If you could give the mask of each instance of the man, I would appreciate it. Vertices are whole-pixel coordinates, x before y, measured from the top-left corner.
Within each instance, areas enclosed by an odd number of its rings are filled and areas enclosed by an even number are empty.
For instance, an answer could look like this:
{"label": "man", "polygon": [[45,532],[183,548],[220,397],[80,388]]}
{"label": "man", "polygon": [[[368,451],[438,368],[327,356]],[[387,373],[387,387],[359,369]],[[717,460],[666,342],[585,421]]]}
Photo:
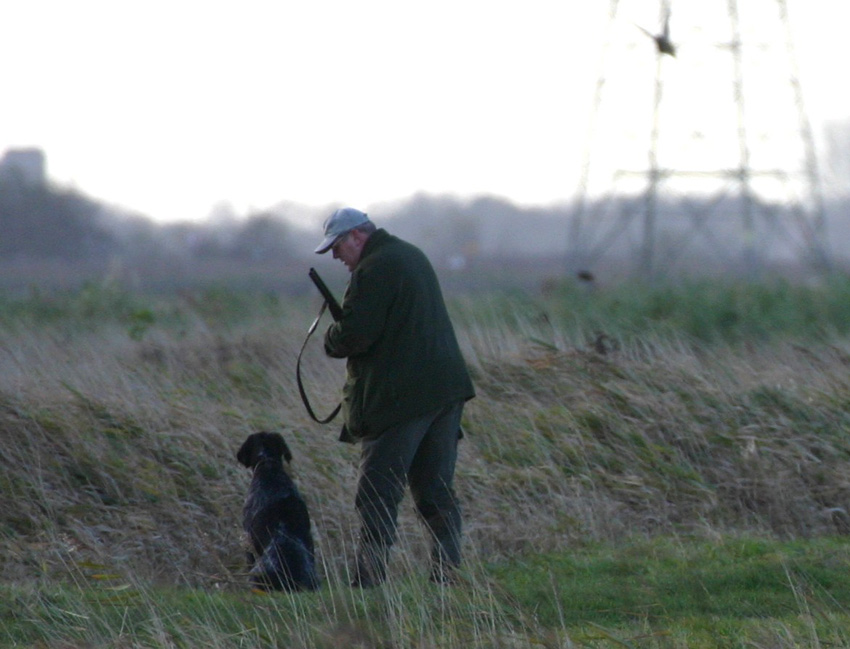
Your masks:
{"label": "man", "polygon": [[342,318],[327,329],[324,342],[327,355],[348,360],[343,399],[344,424],[340,440],[361,443],[361,461],[356,500],[361,525],[354,586],[369,587],[384,582],[389,551],[396,539],[397,509],[408,483],[418,511],[432,535],[431,580],[448,584],[461,560],[461,514],[453,489],[453,482],[463,405],[474,396],[474,389],[452,327],[435,272],[423,251],[375,226],[365,213],[351,207],[337,210],[324,222],[324,239],[315,252],[321,255],[330,250],[352,273],[342,302]]}

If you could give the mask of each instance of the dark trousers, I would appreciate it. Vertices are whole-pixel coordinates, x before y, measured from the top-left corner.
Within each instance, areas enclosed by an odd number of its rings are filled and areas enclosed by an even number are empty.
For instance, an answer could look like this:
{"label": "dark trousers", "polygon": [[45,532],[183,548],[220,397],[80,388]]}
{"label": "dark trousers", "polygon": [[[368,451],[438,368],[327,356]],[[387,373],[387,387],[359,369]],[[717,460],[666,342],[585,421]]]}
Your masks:
{"label": "dark trousers", "polygon": [[461,513],[453,489],[453,482],[464,401],[458,401],[424,416],[387,429],[376,439],[362,441],[360,473],[356,498],[356,505],[361,522],[358,556],[358,579],[378,583],[384,580],[389,550],[395,541],[398,506],[403,498],[405,486],[409,485],[418,512],[432,536],[432,576],[439,576],[444,570],[457,567],[461,560]]}

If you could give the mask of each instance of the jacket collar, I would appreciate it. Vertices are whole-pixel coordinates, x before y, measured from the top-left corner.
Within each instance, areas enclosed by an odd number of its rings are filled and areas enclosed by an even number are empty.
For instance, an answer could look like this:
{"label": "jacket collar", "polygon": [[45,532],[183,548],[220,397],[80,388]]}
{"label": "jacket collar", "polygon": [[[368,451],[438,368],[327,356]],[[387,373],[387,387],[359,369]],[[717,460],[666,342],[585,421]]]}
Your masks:
{"label": "jacket collar", "polygon": [[384,243],[388,241],[392,236],[383,228],[379,228],[369,236],[365,244],[361,253],[360,261],[361,261]]}

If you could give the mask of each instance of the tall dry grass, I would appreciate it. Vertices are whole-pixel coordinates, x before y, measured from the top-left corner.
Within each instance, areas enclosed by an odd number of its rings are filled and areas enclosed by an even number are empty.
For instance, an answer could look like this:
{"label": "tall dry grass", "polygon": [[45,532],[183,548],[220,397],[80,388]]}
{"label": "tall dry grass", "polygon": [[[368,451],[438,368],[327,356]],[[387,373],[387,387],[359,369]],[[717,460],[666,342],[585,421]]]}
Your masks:
{"label": "tall dry grass", "polygon": [[[479,393],[466,410],[456,486],[465,511],[465,552],[475,562],[639,536],[752,534],[788,538],[849,532],[848,423],[850,351],[846,340],[705,343],[668,332],[627,337],[579,328],[547,312],[502,300],[489,304],[454,304],[459,335]],[[0,578],[16,581],[63,579],[79,574],[128,575],[155,583],[245,589],[240,509],[250,476],[233,457],[246,434],[261,429],[282,430],[294,453],[293,472],[312,513],[324,575],[330,583],[345,584],[356,530],[353,500],[358,448],[336,442],[337,426],[319,426],[306,417],[294,381],[294,362],[316,304],[258,310],[240,319],[227,306],[220,314],[191,298],[150,307],[128,306],[126,318],[113,318],[94,308],[72,318],[23,317],[6,321],[0,333],[0,480]],[[329,410],[338,398],[344,366],[324,357],[316,340],[304,356],[308,389],[318,410]],[[425,574],[426,543],[408,501],[400,522],[401,536],[392,563],[394,574]]]}

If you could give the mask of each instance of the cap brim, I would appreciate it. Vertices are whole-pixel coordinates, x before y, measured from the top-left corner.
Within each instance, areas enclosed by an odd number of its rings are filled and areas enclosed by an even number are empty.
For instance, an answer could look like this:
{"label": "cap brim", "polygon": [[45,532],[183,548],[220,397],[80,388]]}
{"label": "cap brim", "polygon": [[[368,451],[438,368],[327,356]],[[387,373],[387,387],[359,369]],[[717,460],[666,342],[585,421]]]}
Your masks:
{"label": "cap brim", "polygon": [[329,236],[324,239],[320,245],[313,251],[317,254],[323,254],[327,252],[331,248],[338,238],[338,236]]}

